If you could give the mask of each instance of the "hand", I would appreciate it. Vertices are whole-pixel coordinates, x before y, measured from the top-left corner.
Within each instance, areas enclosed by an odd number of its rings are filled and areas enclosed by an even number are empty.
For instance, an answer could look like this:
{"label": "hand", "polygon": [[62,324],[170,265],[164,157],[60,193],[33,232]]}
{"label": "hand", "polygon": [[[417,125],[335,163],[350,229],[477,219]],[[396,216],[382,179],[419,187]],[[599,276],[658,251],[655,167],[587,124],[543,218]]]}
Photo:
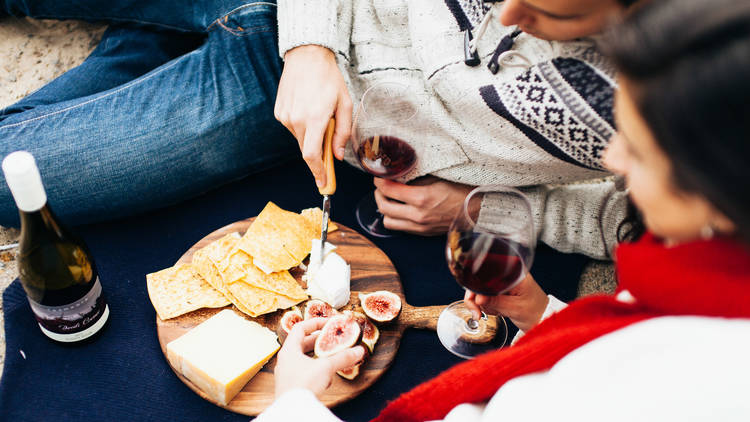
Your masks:
{"label": "hand", "polygon": [[313,318],[295,324],[277,355],[277,363],[275,369],[275,394],[277,398],[287,391],[297,388],[306,388],[318,396],[328,388],[336,371],[351,367],[362,360],[365,352],[362,346],[356,346],[325,358],[316,358],[308,357],[305,353],[312,350],[320,329],[326,322],[327,318]]}
{"label": "hand", "polygon": [[476,320],[481,316],[480,309],[489,314],[506,316],[520,329],[525,332],[532,328],[539,323],[549,301],[547,296],[530,274],[516,286],[507,292],[496,296],[486,296],[476,294],[467,290],[464,299],[467,307],[472,310],[473,315]]}
{"label": "hand", "polygon": [[446,233],[457,213],[461,208],[464,200],[474,187],[451,182],[431,176],[427,176],[409,185],[385,179],[375,178],[374,183],[376,187],[375,198],[378,209],[384,216],[385,228],[423,235],[436,235]]}
{"label": "hand", "polygon": [[303,45],[288,51],[284,58],[285,62],[279,85],[274,111],[275,116],[297,139],[303,156],[315,179],[318,187],[326,186],[326,181],[322,153],[323,137],[330,118],[335,115],[336,124],[332,141],[334,156],[340,160],[344,158],[344,148],[351,134],[352,120],[352,103],[343,77],[336,64],[335,56],[329,49],[315,45]]}

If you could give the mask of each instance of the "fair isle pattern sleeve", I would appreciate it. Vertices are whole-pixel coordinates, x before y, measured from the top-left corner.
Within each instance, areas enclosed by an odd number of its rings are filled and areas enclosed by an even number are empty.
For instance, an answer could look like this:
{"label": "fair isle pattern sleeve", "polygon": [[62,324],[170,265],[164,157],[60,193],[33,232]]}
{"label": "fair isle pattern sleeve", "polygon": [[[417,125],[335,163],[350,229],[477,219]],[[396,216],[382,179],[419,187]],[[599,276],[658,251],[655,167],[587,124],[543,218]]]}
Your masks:
{"label": "fair isle pattern sleeve", "polygon": [[561,57],[539,63],[509,82],[481,87],[480,94],[487,106],[500,116],[508,120],[538,146],[558,159],[590,169],[603,170],[601,162],[602,154],[615,130],[612,112],[614,91],[614,82],[586,62],[577,58]]}

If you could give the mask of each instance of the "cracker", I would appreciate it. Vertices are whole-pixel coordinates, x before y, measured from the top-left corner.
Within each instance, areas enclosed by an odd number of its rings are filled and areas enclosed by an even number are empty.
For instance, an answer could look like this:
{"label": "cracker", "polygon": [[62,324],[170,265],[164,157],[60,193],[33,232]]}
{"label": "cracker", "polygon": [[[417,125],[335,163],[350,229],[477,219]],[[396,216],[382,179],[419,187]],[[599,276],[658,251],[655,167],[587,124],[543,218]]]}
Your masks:
{"label": "cracker", "polygon": [[163,320],[173,318],[204,307],[215,308],[226,306],[231,303],[223,294],[212,287],[201,277],[191,264],[182,264],[146,275],[148,295],[159,317]]}
{"label": "cracker", "polygon": [[233,232],[222,237],[210,243],[193,254],[192,261],[196,269],[207,282],[213,287],[223,293],[227,292],[224,287],[225,283],[221,276],[221,269],[225,257],[229,255],[239,241],[241,237],[238,232]]}
{"label": "cracker", "polygon": [[230,284],[241,280],[253,286],[295,299],[303,300],[307,299],[307,295],[300,285],[291,275],[287,270],[266,274],[255,266],[252,258],[242,250],[237,250],[225,259],[228,263],[225,267],[226,269],[222,274],[223,279],[225,284]]}
{"label": "cracker", "polygon": [[310,241],[317,236],[315,227],[299,214],[283,210],[270,201],[251,225],[237,244],[237,248],[245,252],[253,258],[255,265],[267,274],[289,269],[300,264],[310,251],[311,245]]}
{"label": "cracker", "polygon": [[[299,213],[315,227],[320,227],[322,220],[323,216],[323,212],[319,207],[312,208],[306,208]],[[328,232],[330,233],[338,230],[338,226],[329,219],[328,228]]]}
{"label": "cracker", "polygon": [[287,308],[301,302],[303,299],[296,300],[270,291],[258,288],[242,281],[238,281],[227,286],[227,291],[236,298],[237,302],[234,302],[238,309],[252,317],[255,317],[281,309]]}

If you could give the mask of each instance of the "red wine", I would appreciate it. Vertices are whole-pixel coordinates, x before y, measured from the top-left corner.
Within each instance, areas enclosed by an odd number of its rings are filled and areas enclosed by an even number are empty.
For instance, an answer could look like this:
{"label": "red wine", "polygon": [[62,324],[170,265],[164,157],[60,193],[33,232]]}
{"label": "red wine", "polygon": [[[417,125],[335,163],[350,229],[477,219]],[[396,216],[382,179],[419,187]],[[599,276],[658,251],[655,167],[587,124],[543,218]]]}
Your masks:
{"label": "red wine", "polygon": [[357,157],[362,167],[367,171],[375,176],[392,179],[403,175],[412,169],[416,163],[416,154],[414,150],[408,143],[394,136],[375,136],[365,140],[359,147],[357,151]]}
{"label": "red wine", "polygon": [[32,311],[43,333],[53,340],[67,343],[81,341],[91,337],[102,329],[109,317],[109,310],[104,297],[95,264],[84,242],[76,237],[60,224],[47,203],[47,199],[34,158],[28,152],[14,152],[4,159],[2,166],[6,179],[20,212],[21,232],[18,260],[19,277],[28,299]]}
{"label": "red wine", "polygon": [[518,242],[488,234],[469,231],[467,232],[455,232],[449,233],[451,240],[447,251],[449,255],[448,260],[451,272],[460,284],[466,288],[478,294],[487,295],[496,295],[503,292],[512,287],[525,276],[525,262],[531,252],[528,248]]}

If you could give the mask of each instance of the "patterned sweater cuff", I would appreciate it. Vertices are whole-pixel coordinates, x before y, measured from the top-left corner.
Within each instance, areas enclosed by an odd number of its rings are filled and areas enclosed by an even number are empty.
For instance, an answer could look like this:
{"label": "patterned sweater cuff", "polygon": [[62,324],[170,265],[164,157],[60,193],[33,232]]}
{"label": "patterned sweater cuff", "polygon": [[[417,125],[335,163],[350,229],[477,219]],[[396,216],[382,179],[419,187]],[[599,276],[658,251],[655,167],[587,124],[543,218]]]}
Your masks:
{"label": "patterned sweater cuff", "polygon": [[318,45],[328,48],[337,55],[342,55],[348,60],[351,29],[352,9],[351,1],[345,0],[278,0],[278,9],[279,54],[283,58],[286,52],[298,46],[305,45]]}

